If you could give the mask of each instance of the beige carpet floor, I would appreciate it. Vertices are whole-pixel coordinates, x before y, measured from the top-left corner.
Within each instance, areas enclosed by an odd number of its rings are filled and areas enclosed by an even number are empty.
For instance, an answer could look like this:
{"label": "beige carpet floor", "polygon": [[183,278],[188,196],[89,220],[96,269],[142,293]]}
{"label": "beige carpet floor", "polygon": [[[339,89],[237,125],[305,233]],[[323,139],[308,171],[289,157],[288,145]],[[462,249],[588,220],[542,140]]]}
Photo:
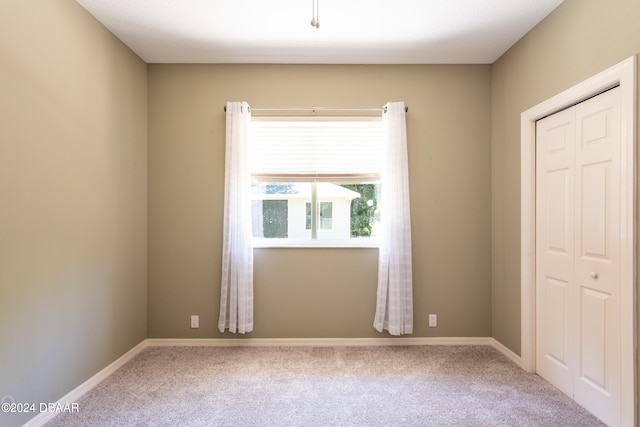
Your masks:
{"label": "beige carpet floor", "polygon": [[600,422],[566,396],[536,375],[526,373],[494,349],[486,346],[400,346],[392,347],[154,347],[146,349],[79,400],[79,413],[60,414],[46,426],[416,426],[601,426]]}

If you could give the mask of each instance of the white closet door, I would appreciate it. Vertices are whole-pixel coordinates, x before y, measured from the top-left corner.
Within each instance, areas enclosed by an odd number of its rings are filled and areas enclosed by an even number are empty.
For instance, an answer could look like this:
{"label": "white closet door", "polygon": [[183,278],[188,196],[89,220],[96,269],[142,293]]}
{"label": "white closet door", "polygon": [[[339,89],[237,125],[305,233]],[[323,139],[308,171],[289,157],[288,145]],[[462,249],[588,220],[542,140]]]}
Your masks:
{"label": "white closet door", "polygon": [[576,401],[586,407],[610,425],[619,425],[620,379],[620,180],[620,106],[619,89],[614,89],[576,106],[576,234],[575,247],[576,251],[575,268],[576,291],[575,300],[578,308],[575,314],[578,327],[576,352],[577,376],[574,393]]}
{"label": "white closet door", "polygon": [[536,275],[537,303],[537,361],[539,374],[608,424],[619,425],[620,403],[620,115],[620,91],[616,88],[539,121],[537,125]]}

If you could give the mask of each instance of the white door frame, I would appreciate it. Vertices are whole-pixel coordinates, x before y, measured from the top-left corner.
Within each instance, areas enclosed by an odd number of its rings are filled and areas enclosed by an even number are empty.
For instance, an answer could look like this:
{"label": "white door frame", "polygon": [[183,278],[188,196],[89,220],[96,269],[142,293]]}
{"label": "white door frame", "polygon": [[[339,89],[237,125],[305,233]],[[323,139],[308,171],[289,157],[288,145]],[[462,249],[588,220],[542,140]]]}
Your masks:
{"label": "white door frame", "polygon": [[535,235],[535,204],[536,120],[575,104],[619,84],[621,91],[621,263],[621,417],[622,425],[635,425],[635,389],[636,369],[635,365],[636,317],[636,270],[635,266],[636,254],[635,248],[636,234],[636,149],[636,57],[633,56],[522,113],[521,118],[521,360],[523,369],[529,372],[536,372],[536,336]]}

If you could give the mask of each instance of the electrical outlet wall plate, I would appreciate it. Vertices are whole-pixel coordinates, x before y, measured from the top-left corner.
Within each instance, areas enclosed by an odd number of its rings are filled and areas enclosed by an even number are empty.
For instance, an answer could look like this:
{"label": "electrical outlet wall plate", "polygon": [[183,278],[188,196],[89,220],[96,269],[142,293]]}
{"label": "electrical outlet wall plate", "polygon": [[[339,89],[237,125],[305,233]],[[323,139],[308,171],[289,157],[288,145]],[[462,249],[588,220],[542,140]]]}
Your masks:
{"label": "electrical outlet wall plate", "polygon": [[429,314],[429,327],[437,327],[437,315],[435,314]]}
{"label": "electrical outlet wall plate", "polygon": [[192,315],[191,318],[191,327],[192,329],[199,328],[199,316],[197,315]]}

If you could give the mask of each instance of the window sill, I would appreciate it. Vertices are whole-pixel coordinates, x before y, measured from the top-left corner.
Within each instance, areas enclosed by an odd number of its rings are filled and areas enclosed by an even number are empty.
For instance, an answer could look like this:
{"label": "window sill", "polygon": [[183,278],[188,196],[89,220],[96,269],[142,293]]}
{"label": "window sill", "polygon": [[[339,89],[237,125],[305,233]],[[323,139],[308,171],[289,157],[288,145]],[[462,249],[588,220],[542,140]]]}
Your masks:
{"label": "window sill", "polygon": [[254,249],[273,248],[371,248],[375,249],[379,248],[379,241],[376,239],[360,239],[338,240],[305,240],[283,239],[253,239],[252,246]]}

